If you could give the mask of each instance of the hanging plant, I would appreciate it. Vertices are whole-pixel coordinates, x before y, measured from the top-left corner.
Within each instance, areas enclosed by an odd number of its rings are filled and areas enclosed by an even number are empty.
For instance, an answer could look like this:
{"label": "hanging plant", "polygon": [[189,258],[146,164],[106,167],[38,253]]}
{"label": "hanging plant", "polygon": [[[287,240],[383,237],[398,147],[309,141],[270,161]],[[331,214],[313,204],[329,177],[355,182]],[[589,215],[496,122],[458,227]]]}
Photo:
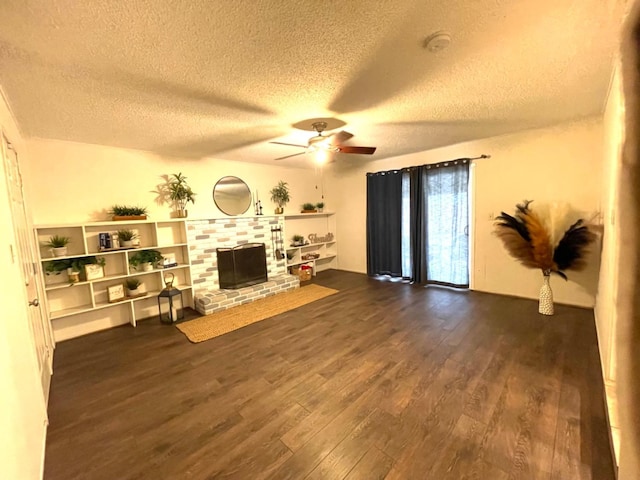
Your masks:
{"label": "hanging plant", "polygon": [[526,267],[540,269],[545,276],[553,273],[567,280],[567,276],[564,272],[568,270],[578,271],[584,268],[588,246],[595,240],[596,236],[585,224],[583,219],[579,219],[567,229],[557,244],[552,242],[551,234],[541,217],[529,207],[532,201],[526,201],[517,205],[514,217],[503,212],[496,218],[495,233],[502,241],[509,254]]}

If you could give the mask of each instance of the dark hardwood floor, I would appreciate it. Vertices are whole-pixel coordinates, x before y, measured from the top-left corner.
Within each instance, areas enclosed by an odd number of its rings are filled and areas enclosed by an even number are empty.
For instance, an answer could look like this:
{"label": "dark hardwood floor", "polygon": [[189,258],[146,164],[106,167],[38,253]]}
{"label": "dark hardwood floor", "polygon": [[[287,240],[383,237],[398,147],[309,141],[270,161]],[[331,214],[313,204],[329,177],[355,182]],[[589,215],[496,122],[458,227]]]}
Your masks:
{"label": "dark hardwood floor", "polygon": [[450,479],[580,479],[609,480],[614,478],[603,404],[603,393],[593,315],[589,310],[557,305],[555,317],[538,315],[536,301],[434,287],[426,288],[374,280],[359,274],[333,271],[320,273],[314,282],[338,289],[341,293],[206,342],[193,345],[175,328],[149,319],[135,329],[125,326],[60,343],[56,349],[45,466],[45,479],[323,479],[373,480]]}

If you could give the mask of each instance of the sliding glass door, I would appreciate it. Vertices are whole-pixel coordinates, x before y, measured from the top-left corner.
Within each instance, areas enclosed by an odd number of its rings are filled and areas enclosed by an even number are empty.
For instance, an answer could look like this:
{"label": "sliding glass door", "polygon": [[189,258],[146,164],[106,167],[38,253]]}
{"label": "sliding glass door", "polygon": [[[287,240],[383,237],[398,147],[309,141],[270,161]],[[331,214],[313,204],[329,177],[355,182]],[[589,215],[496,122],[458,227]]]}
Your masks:
{"label": "sliding glass door", "polygon": [[462,159],[444,163],[420,166],[396,171],[367,174],[367,242],[368,274],[400,277],[421,284],[433,283],[461,287],[469,287],[469,241],[468,232],[469,214],[468,203],[469,159]]}

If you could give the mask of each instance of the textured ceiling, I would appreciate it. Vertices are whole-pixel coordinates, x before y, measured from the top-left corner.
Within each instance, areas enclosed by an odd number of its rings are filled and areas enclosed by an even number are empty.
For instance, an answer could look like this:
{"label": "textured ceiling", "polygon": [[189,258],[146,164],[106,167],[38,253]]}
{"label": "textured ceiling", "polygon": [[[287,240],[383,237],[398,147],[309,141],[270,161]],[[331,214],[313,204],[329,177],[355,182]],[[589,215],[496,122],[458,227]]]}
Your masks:
{"label": "textured ceiling", "polygon": [[[601,113],[609,84],[624,0],[350,0],[346,1],[108,0],[100,2],[69,0],[4,0],[0,6],[0,83],[25,135],[132,148],[191,158],[210,157],[275,164],[274,158],[298,152],[297,148],[268,144],[273,140],[304,144],[311,133],[291,128],[294,123],[310,117],[336,117],[348,123],[344,129],[356,135],[347,144],[379,147],[372,157],[349,155],[364,160],[375,160],[449,144],[541,126]],[[423,48],[425,37],[443,29],[452,35],[451,47],[435,54]],[[305,165],[307,155],[277,162],[279,165]]]}

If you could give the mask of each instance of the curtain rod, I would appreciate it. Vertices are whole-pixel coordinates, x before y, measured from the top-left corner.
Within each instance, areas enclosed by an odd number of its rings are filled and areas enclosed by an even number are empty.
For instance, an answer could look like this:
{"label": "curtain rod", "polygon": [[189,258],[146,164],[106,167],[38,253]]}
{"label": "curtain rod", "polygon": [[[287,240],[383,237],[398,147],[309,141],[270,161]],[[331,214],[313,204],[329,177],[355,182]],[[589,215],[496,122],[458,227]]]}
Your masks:
{"label": "curtain rod", "polygon": [[481,159],[486,159],[491,158],[491,155],[483,154],[476,157],[464,157],[431,164],[426,164],[415,166],[398,168],[385,171],[375,172],[369,172],[365,175],[371,175],[391,173],[396,173],[402,171],[409,171],[416,168],[423,167],[428,167],[426,168],[435,167],[439,167],[439,166],[460,161],[471,161]]}

